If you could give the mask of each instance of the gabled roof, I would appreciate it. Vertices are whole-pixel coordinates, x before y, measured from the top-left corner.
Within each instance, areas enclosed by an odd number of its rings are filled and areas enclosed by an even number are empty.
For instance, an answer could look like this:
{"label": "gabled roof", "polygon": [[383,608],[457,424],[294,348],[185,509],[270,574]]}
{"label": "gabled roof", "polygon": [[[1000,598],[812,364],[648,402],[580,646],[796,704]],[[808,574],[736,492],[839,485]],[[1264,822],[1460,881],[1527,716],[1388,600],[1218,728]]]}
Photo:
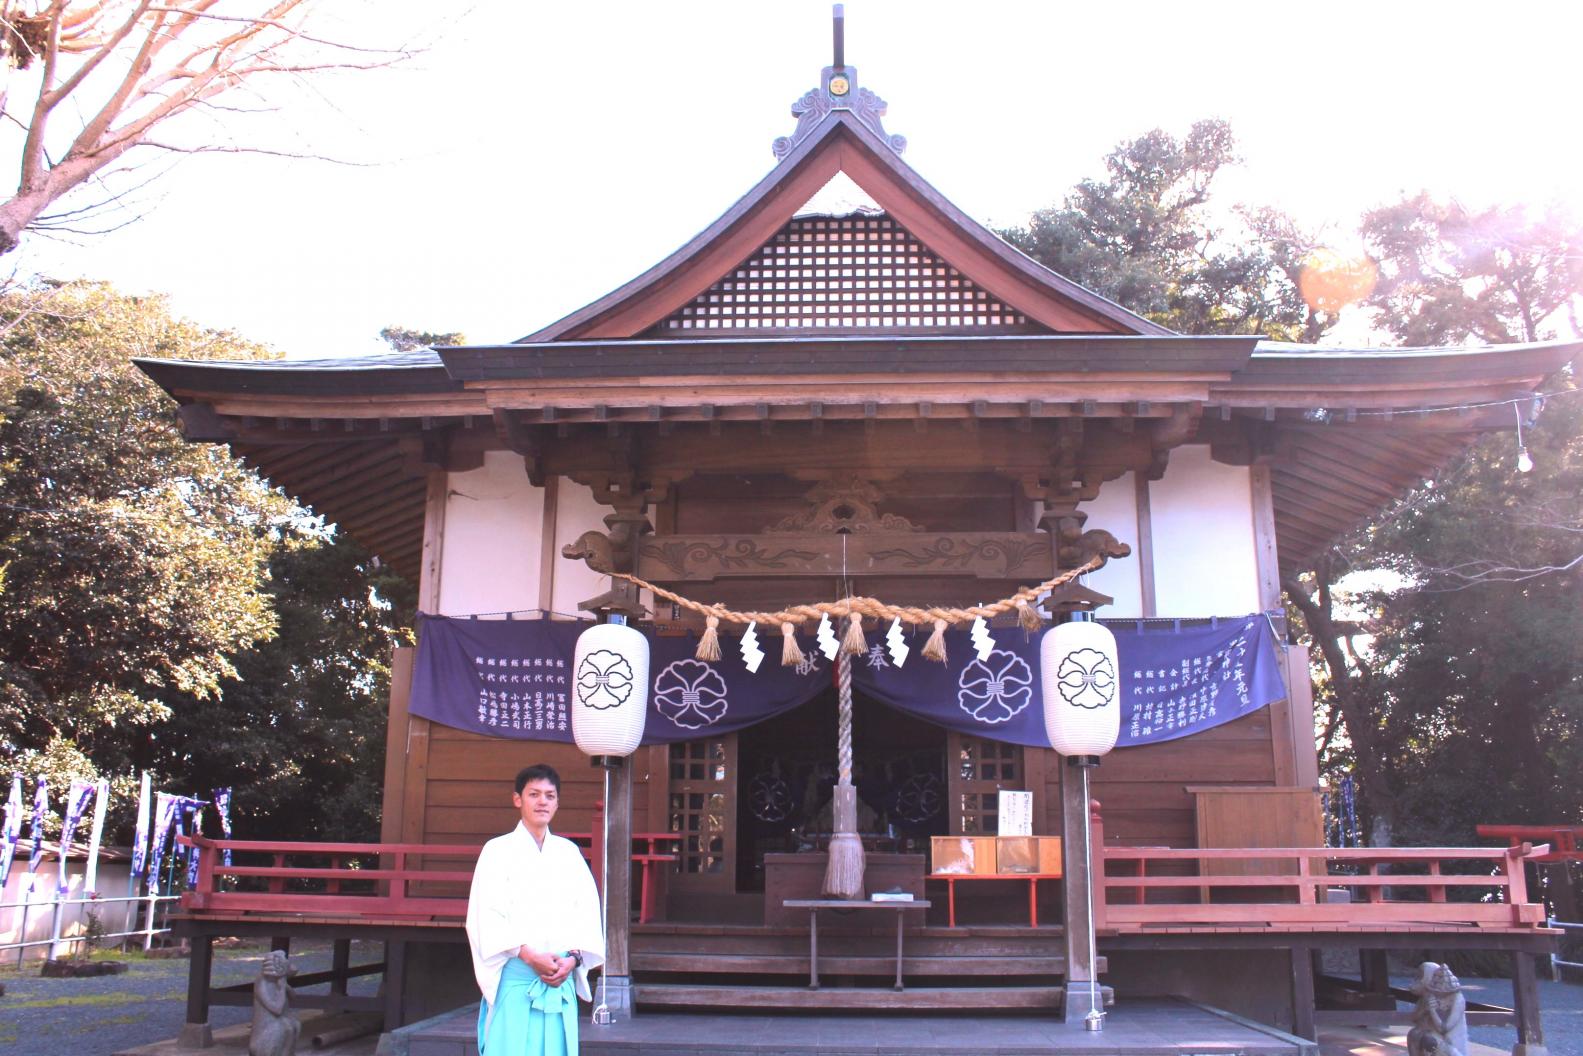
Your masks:
{"label": "gabled roof", "polygon": [[603,298],[524,338],[519,343],[636,337],[690,302],[753,255],[792,219],[802,205],[839,172],[844,172],[896,222],[972,282],[1032,320],[1058,333],[1133,334],[1166,335],[1171,331],[1129,311],[1033,261],[956,207],[901,160],[892,144],[880,138],[850,109],[831,108],[792,145],[772,171],[722,216],[669,257]]}

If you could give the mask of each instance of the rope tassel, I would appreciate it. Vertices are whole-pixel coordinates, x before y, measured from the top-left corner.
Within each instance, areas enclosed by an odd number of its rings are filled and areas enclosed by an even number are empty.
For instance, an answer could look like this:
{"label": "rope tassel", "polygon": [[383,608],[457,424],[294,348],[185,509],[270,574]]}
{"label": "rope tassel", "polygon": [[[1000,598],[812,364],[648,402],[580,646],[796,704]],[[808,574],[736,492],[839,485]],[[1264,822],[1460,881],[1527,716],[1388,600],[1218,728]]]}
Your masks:
{"label": "rope tassel", "polygon": [[922,656],[926,659],[944,664],[947,659],[947,655],[944,635],[947,625],[946,620],[936,619],[933,625],[933,631],[922,651]]}
{"label": "rope tassel", "polygon": [[1017,611],[1020,624],[1024,630],[1030,633],[1036,633],[1041,629],[1043,622],[1039,614],[1025,601],[1018,605]]}
{"label": "rope tassel", "polygon": [[781,623],[781,632],[783,636],[782,666],[794,666],[804,663],[805,659],[796,639],[796,628],[791,622]]}
{"label": "rope tassel", "polygon": [[867,652],[867,646],[862,627],[862,615],[856,612],[848,613],[848,626],[842,641],[842,648],[845,653],[852,655],[860,655]]}
{"label": "rope tassel", "polygon": [[706,620],[706,625],[695,653],[695,659],[706,662],[714,662],[720,660],[721,656],[718,633],[719,617],[714,615],[707,615]]}

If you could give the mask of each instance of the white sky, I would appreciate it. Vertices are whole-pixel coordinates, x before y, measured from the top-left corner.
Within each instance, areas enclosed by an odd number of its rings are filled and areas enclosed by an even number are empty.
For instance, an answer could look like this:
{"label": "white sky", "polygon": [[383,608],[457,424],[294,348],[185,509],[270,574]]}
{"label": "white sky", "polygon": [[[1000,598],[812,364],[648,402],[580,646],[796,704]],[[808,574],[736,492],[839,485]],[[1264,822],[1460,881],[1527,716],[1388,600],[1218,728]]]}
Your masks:
{"label": "white sky", "polygon": [[[464,333],[475,342],[514,340],[644,271],[714,219],[772,167],[771,141],[794,127],[788,108],[830,61],[830,4],[824,0],[548,3],[536,0],[326,0],[321,33],[368,42],[431,41],[428,51],[406,68],[318,82],[315,99],[276,93],[281,109],[233,137],[261,136],[364,166],[226,153],[185,159],[143,201],[153,211],[117,232],[73,245],[28,238],[18,256],[22,271],[108,279],[130,291],[168,291],[179,312],[303,356],[369,352],[385,324]],[[1220,198],[1276,205],[1345,242],[1361,210],[1423,188],[1475,205],[1561,198],[1583,210],[1577,79],[1583,5],[1567,3],[1179,3],[1106,4],[853,0],[847,4],[847,60],[890,105],[886,127],[909,138],[905,160],[970,215],[1004,226],[1057,201],[1078,178],[1102,175],[1100,158],[1118,142],[1158,126],[1181,136],[1198,117],[1230,120],[1246,164],[1224,177]]]}

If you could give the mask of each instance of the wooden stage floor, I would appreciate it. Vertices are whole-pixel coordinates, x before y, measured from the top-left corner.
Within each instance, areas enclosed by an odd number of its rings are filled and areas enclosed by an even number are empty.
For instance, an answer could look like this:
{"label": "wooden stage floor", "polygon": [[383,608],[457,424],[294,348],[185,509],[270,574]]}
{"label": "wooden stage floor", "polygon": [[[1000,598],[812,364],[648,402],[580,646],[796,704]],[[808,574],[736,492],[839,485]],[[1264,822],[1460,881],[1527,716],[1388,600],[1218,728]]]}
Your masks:
{"label": "wooden stage floor", "polygon": [[[1137,999],[1111,1011],[1103,1032],[1087,1032],[1080,1026],[1067,1027],[1050,1017],[999,1015],[780,1015],[640,1013],[638,1017],[610,1027],[598,1028],[582,1022],[581,1056],[935,1056],[1064,1056],[1318,1056],[1316,1044],[1205,1006],[1173,999]],[[475,1056],[476,1005],[405,1029],[386,1037],[382,1052],[394,1056]]]}

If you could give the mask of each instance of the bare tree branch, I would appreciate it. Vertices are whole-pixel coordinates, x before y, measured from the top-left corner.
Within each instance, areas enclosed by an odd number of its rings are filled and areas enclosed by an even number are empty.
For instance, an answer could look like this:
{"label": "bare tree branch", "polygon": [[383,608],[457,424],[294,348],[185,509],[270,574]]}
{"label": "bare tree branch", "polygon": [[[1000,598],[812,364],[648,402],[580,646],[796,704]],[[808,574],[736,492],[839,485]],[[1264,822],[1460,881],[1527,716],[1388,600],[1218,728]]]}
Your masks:
{"label": "bare tree branch", "polygon": [[[0,0],[0,63],[0,76],[40,61],[42,69],[25,118],[14,111],[0,85],[0,114],[26,127],[13,194],[0,201],[0,255],[15,250],[25,229],[59,227],[61,217],[90,215],[92,207],[50,212],[53,203],[106,173],[124,154],[147,146],[166,154],[247,153],[330,160],[312,152],[247,145],[219,127],[214,141],[186,145],[154,131],[193,109],[239,114],[274,108],[219,104],[216,99],[275,74],[301,82],[334,71],[366,71],[393,66],[413,52],[344,42],[306,31],[316,0],[254,0],[255,13],[234,13],[247,3],[221,5],[222,0],[77,0]],[[49,158],[45,143],[60,140],[53,128],[72,110],[85,114],[60,159]],[[124,193],[108,193],[106,203],[123,199]]]}

